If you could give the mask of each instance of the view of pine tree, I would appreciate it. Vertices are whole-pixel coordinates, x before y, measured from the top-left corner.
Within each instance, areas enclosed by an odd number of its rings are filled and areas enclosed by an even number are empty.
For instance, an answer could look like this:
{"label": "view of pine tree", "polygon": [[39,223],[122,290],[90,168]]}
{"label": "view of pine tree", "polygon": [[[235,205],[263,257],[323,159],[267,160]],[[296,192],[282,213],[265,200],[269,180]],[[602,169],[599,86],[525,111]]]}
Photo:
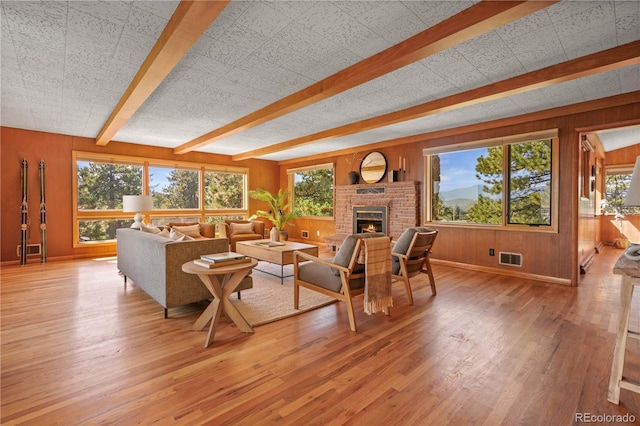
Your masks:
{"label": "view of pine tree", "polygon": [[477,178],[483,182],[483,192],[496,197],[479,195],[477,200],[468,210],[465,217],[466,221],[474,223],[497,224],[502,224],[502,199],[501,195],[503,190],[503,148],[500,146],[496,147],[490,147],[486,156],[481,156],[477,159],[477,163],[475,169]]}
{"label": "view of pine tree", "polygon": [[[121,209],[123,195],[133,195],[142,193],[142,167],[138,166],[112,164],[106,163],[78,162],[77,176],[78,182],[78,208],[84,210],[96,210]],[[102,240],[115,238],[115,229],[126,225],[132,221],[104,220],[88,220],[79,222],[79,235],[82,240]]]}
{"label": "view of pine tree", "polygon": [[333,216],[333,185],[334,181],[333,174],[333,169],[329,168],[313,170],[295,173],[294,184],[295,204],[294,209],[296,213],[302,216]]}
{"label": "view of pine tree", "polygon": [[605,202],[603,206],[604,212],[608,214],[640,214],[640,208],[636,207],[629,207],[624,205],[624,201],[626,197],[631,180],[631,173],[625,173],[621,174],[607,174],[605,181]]}
{"label": "view of pine tree", "polygon": [[243,208],[243,203],[244,175],[231,173],[209,172],[205,172],[205,209],[226,209],[235,208],[239,209]]}
{"label": "view of pine tree", "polygon": [[496,224],[497,225],[502,224],[502,203],[501,199],[493,199],[479,194],[478,200],[469,209],[466,214],[466,221],[474,223]]}
{"label": "view of pine tree", "polygon": [[551,207],[550,203],[551,183],[551,140],[541,140],[510,145],[509,154],[510,174],[509,197],[509,210],[508,215],[509,223],[551,225]]}
{"label": "view of pine tree", "polygon": [[[157,192],[155,185],[151,193],[153,199],[154,209],[174,209],[199,208],[198,196],[199,190],[199,171],[179,169],[172,170],[167,178],[168,185]],[[154,177],[151,177],[152,182]]]}
{"label": "view of pine tree", "polygon": [[85,210],[122,209],[122,203],[123,195],[134,195],[142,193],[142,168],[138,166],[121,165],[104,163],[90,163],[85,167],[78,166],[78,208]]}
{"label": "view of pine tree", "polygon": [[[437,199],[437,220],[453,222],[461,222],[499,225],[503,223],[503,196],[506,184],[507,206],[507,224],[518,224],[551,225],[551,155],[552,141],[548,139],[487,148],[485,152],[477,155],[475,167],[475,178],[483,184],[476,197],[470,194],[462,200],[455,200],[444,203]],[[448,162],[456,165],[444,171],[449,179],[454,179],[460,168],[460,164]],[[506,151],[508,156],[508,170],[504,170],[504,157]],[[469,206],[460,201],[473,201]]]}

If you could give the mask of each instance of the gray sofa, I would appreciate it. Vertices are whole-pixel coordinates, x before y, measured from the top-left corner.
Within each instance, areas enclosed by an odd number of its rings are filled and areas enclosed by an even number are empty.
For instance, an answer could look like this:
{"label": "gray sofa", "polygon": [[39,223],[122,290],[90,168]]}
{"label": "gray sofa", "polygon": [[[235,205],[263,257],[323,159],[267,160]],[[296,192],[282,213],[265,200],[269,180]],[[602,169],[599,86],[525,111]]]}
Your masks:
{"label": "gray sofa", "polygon": [[[164,314],[167,319],[168,308],[176,307],[213,298],[197,275],[184,273],[181,268],[185,262],[198,258],[203,254],[217,253],[228,251],[228,240],[224,238],[204,238],[191,241],[176,242],[164,237],[134,229],[122,228],[116,230],[117,244],[117,266],[123,275],[126,283],[128,278],[164,307]],[[239,286],[238,290],[252,288],[252,276],[247,276]]]}

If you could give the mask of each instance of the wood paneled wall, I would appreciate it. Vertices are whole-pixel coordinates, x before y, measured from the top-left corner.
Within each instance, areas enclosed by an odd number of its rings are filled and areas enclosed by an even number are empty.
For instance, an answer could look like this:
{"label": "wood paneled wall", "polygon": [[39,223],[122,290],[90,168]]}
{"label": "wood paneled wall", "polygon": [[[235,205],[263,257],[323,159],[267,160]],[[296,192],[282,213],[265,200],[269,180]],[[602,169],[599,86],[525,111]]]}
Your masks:
{"label": "wood paneled wall", "polygon": [[[72,151],[79,151],[126,155],[151,159],[183,161],[198,163],[240,166],[249,168],[249,188],[260,187],[271,190],[277,190],[279,184],[278,175],[279,168],[275,162],[260,160],[249,160],[241,162],[232,162],[228,156],[194,152],[183,155],[174,155],[172,149],[161,148],[127,143],[111,142],[105,147],[96,146],[93,139],[11,128],[1,127],[1,168],[2,172],[0,214],[0,231],[2,236],[0,257],[2,262],[17,262],[16,248],[20,243],[20,226],[21,222],[20,207],[21,200],[20,167],[23,157],[29,161],[29,214],[31,223],[29,243],[39,244],[38,216],[39,208],[38,163],[44,159],[46,166],[47,226],[47,253],[49,259],[110,255],[115,254],[115,244],[73,248],[72,233],[72,215],[74,207],[72,203],[72,185],[75,178],[72,174]],[[255,200],[249,199],[249,212],[265,207]],[[30,258],[29,263],[40,260]]]}
{"label": "wood paneled wall", "polygon": [[[397,168],[398,157],[406,157],[407,169],[407,180],[424,181],[422,149],[427,148],[461,144],[474,141],[558,128],[560,142],[559,151],[560,170],[559,177],[559,196],[560,204],[558,233],[549,233],[525,231],[512,231],[450,226],[435,226],[441,231],[432,258],[453,264],[461,263],[489,270],[566,284],[577,285],[580,278],[578,239],[597,240],[600,226],[594,217],[589,218],[596,226],[586,223],[579,237],[578,227],[579,221],[578,195],[579,159],[580,148],[579,129],[596,126],[611,127],[611,123],[629,123],[640,118],[640,104],[635,104],[600,109],[593,111],[542,119],[524,119],[519,124],[501,125],[501,121],[487,123],[486,128],[472,132],[455,134],[408,144],[375,148],[384,154],[392,168]],[[349,167],[346,161],[348,154],[328,159],[336,164],[336,185],[348,184]],[[498,251],[514,252],[523,254],[523,264],[520,268],[498,265]],[[281,185],[286,185],[286,169],[306,165],[311,162],[307,161],[302,163],[284,162],[281,166]],[[327,228],[326,223],[307,219],[304,226],[310,229],[322,229],[330,235],[336,231]],[[489,256],[489,248],[495,248],[496,256]],[[361,155],[370,152],[362,149]],[[421,211],[425,210],[423,201]]]}
{"label": "wood paneled wall", "polygon": [[[461,262],[480,268],[490,268],[507,273],[514,271],[513,267],[498,265],[497,256],[488,256],[489,249],[523,253],[524,263],[517,273],[575,284],[579,282],[578,221],[579,129],[601,125],[611,127],[611,123],[629,123],[640,118],[640,103],[633,104],[552,118],[536,119],[522,119],[522,123],[505,125],[500,121],[488,123],[480,130],[464,133],[451,132],[447,135],[399,145],[374,147],[387,157],[390,169],[397,168],[398,158],[406,158],[406,179],[422,182],[424,178],[422,149],[431,147],[444,146],[553,128],[559,128],[560,156],[560,207],[559,232],[555,234],[534,232],[476,229],[440,226],[441,234],[433,258],[454,263]],[[275,190],[279,187],[287,187],[286,169],[305,165],[334,162],[337,186],[349,184],[347,174],[351,169],[345,155],[278,164],[270,161],[252,160],[233,162],[226,156],[194,152],[180,156],[173,154],[172,150],[141,145],[112,142],[105,147],[97,147],[92,139],[2,127],[1,135],[2,192],[0,230],[2,234],[1,261],[17,261],[16,248],[20,239],[20,163],[23,158],[29,159],[31,182],[37,182],[37,163],[42,158],[47,164],[48,253],[51,259],[114,254],[114,247],[73,249],[72,238],[72,201],[71,151],[75,150],[214,164],[226,164],[249,167],[249,187]],[[325,219],[298,219],[288,229],[293,239],[301,239],[300,230],[309,231],[309,241],[323,243],[324,236],[336,233],[333,221]],[[38,241],[37,224],[38,191],[36,183],[30,187],[31,242]],[[640,152],[640,146],[621,153],[607,153],[606,160],[631,164]],[[265,207],[254,200],[250,200],[250,211]],[[586,226],[586,233],[598,232],[599,227]],[[362,149],[359,158],[373,149]],[[589,234],[580,238],[598,238]]]}

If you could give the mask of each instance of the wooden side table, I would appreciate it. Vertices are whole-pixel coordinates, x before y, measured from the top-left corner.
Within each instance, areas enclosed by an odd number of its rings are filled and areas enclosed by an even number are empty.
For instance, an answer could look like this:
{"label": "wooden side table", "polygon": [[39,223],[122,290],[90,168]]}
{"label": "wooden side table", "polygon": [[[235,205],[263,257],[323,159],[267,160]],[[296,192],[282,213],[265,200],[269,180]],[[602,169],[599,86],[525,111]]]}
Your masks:
{"label": "wooden side table", "polygon": [[626,347],[626,341],[628,337],[640,339],[640,332],[629,331],[629,317],[631,306],[633,291],[635,285],[640,285],[640,261],[634,261],[629,259],[623,254],[616,263],[613,269],[614,274],[622,275],[620,299],[620,306],[615,347],[612,362],[608,394],[607,398],[609,402],[619,404],[620,389],[623,388],[640,394],[640,386],[637,384],[623,377],[624,358]]}
{"label": "wooden side table", "polygon": [[235,292],[240,283],[258,263],[253,258],[249,262],[236,264],[208,269],[197,265],[190,261],[183,264],[181,269],[186,273],[197,274],[200,279],[213,296],[213,300],[194,324],[193,330],[198,331],[202,330],[210,320],[211,321],[205,345],[207,348],[214,337],[216,327],[223,312],[232,320],[241,331],[247,333],[253,333],[253,328],[231,302],[228,297]]}

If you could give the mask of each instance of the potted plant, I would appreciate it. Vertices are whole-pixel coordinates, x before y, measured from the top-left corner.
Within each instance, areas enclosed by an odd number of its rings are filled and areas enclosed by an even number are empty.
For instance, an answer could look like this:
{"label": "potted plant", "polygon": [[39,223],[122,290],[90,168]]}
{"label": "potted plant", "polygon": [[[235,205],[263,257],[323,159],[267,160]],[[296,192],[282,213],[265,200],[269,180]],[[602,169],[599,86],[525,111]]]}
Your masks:
{"label": "potted plant", "polygon": [[348,174],[349,182],[351,184],[357,184],[359,179],[359,174],[358,172],[354,170],[354,165],[358,160],[358,156],[359,152],[355,152],[355,153],[348,155],[345,159],[345,160],[349,166],[350,170]]}
{"label": "potted plant", "polygon": [[290,204],[288,200],[289,196],[288,190],[281,189],[275,194],[263,189],[249,190],[250,197],[265,202],[269,205],[270,211],[259,210],[249,219],[254,219],[258,217],[266,218],[273,223],[276,232],[271,234],[271,239],[277,241],[281,238],[286,241],[289,237],[284,227],[288,221],[300,217],[290,209]]}

